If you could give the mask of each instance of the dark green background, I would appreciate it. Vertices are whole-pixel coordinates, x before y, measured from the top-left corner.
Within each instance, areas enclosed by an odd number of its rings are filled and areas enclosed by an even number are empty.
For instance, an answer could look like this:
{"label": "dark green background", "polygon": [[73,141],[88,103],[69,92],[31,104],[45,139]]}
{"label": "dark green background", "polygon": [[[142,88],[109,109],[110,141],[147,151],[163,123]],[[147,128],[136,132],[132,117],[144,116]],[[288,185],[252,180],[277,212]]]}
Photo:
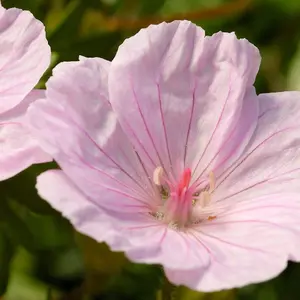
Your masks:
{"label": "dark green background", "polygon": [[[190,19],[204,28],[209,35],[217,31],[235,31],[239,37],[245,37],[259,48],[263,57],[261,69],[256,84],[257,92],[265,92],[300,89],[300,0],[264,0],[258,1],[190,0],[38,0],[2,0],[4,7],[17,7],[30,10],[34,15],[45,23],[48,37],[53,53],[51,67],[39,84],[41,88],[51,73],[51,69],[60,61],[76,60],[79,55],[102,57],[111,60],[123,40],[151,22],[158,22],[163,19],[170,20],[180,13],[183,18]],[[0,183],[1,198],[0,205],[0,293],[7,300],[76,300],[101,299],[105,300],[122,299],[135,300],[162,299],[157,291],[162,287],[162,270],[157,266],[152,267],[128,263],[122,254],[111,253],[105,245],[100,245],[74,231],[69,223],[37,196],[34,188],[36,175],[53,165],[41,165],[32,167],[13,179]],[[300,299],[300,265],[290,264],[287,270],[277,278],[269,282],[247,287],[242,289],[210,294],[196,293],[184,288],[178,290],[178,299],[200,300],[232,300],[236,299],[285,300]]]}

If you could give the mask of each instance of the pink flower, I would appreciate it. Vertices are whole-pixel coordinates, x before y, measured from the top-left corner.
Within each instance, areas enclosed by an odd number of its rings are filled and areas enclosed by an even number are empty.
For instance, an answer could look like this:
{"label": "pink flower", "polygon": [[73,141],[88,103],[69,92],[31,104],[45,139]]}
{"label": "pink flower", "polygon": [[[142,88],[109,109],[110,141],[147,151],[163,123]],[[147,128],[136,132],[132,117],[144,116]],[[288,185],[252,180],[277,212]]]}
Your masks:
{"label": "pink flower", "polygon": [[260,62],[259,51],[245,39],[240,40],[232,33],[220,33],[205,37],[203,30],[187,21],[166,23],[144,29],[121,45],[112,63],[95,58],[59,64],[48,83],[46,99],[34,103],[29,110],[31,126],[45,150],[55,158],[62,170],[50,170],[38,178],[37,187],[40,195],[69,219],[77,229],[99,241],[106,241],[115,251],[124,251],[131,261],[162,264],[169,280],[176,284],[183,284],[200,291],[210,291],[241,286],[273,278],[285,268],[288,260],[300,261],[300,92],[290,92],[256,95],[253,85]]}
{"label": "pink flower", "polygon": [[0,181],[13,176],[34,163],[49,161],[51,158],[40,149],[37,142],[30,133],[26,125],[24,117],[29,104],[39,98],[44,97],[44,92],[40,91],[32,91],[49,65],[51,55],[49,46],[46,39],[44,27],[41,22],[35,19],[31,13],[17,9],[5,9],[0,3],[0,114]]}

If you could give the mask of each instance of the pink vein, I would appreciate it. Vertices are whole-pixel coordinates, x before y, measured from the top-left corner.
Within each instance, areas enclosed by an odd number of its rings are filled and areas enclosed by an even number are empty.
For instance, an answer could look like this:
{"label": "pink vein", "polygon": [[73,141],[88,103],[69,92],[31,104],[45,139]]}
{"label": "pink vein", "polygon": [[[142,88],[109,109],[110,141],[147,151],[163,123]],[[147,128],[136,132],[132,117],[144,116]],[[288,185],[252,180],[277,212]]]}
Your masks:
{"label": "pink vein", "polygon": [[252,188],[257,186],[258,185],[265,183],[277,178],[294,172],[300,170],[300,168],[297,168],[292,170],[273,177],[262,180],[251,185],[245,188],[227,196],[218,200],[217,202],[222,201],[229,198],[237,195]]}
{"label": "pink vein", "polygon": [[[264,250],[251,247],[245,246],[230,242],[224,240],[220,238],[203,232],[204,231],[199,231],[195,229],[193,230],[197,231],[203,235],[212,238],[210,239],[215,239],[225,244],[239,248],[246,250],[249,250],[263,253],[265,254],[270,252],[264,251]],[[211,224],[213,224],[212,222]]]}
{"label": "pink vein", "polygon": [[22,127],[22,124],[17,122],[2,122],[1,121],[0,126],[11,125],[17,125]]}
{"label": "pink vein", "polygon": [[[236,122],[236,124],[231,131],[228,137],[225,142],[219,149],[217,152],[206,166],[194,182],[195,186],[196,184],[196,189],[201,183],[201,181],[198,185],[197,183],[206,170],[209,168],[212,163],[216,158],[219,154],[224,146],[228,143],[234,134],[237,128],[238,122]],[[232,151],[222,160],[225,161],[232,155]],[[235,150],[234,148],[233,152]]]}
{"label": "pink vein", "polygon": [[[288,130],[295,129],[294,127],[290,127],[283,129],[274,133],[266,138],[250,151],[237,165],[233,167],[233,168],[225,177],[217,186],[215,189],[216,190],[231,174],[241,165],[258,149],[268,141],[278,134]],[[221,177],[233,166],[231,166],[225,170],[220,176]]]}
{"label": "pink vein", "polygon": [[170,152],[168,140],[166,126],[164,117],[162,108],[162,104],[160,88],[159,83],[156,83],[157,90],[158,94],[159,106],[161,119],[163,127],[165,139],[166,147],[168,155],[170,166],[172,170],[172,165]]}
{"label": "pink vein", "polygon": [[[240,223],[254,223],[270,225],[276,227],[277,227],[286,231],[286,230],[294,232],[298,234],[299,234],[299,231],[294,229],[295,228],[287,228],[284,226],[280,224],[274,223],[269,221],[261,220],[252,219],[248,220],[234,220],[222,222],[218,222],[214,223],[213,222],[209,223],[206,223],[203,227],[215,226],[222,225]],[[205,235],[211,236],[207,234],[205,234],[202,232]],[[212,236],[211,237],[217,238],[213,236]]]}
{"label": "pink vein", "polygon": [[134,182],[139,186],[142,188],[140,184],[127,172],[110,156],[103,150],[89,134],[89,133],[78,125],[74,120],[70,119],[69,120],[75,125],[92,143],[98,150],[102,153],[112,162],[126,175]]}
{"label": "pink vein", "polygon": [[195,86],[193,91],[192,98],[192,102],[191,113],[189,121],[187,133],[186,140],[184,146],[184,165],[186,168],[186,162],[187,150],[188,144],[191,128],[192,121],[194,113],[195,103],[195,96],[196,86]]}
{"label": "pink vein", "polygon": [[155,144],[154,141],[152,134],[151,134],[146,122],[145,118],[142,112],[141,108],[137,99],[137,97],[136,92],[131,79],[131,86],[133,93],[133,97],[138,108],[138,110],[142,119],[145,129],[148,135],[158,158],[162,167],[164,168],[165,173],[167,173],[165,167],[161,158],[159,154]]}
{"label": "pink vein", "polygon": [[113,180],[122,186],[126,188],[139,195],[143,198],[146,196],[146,199],[148,195],[147,194],[143,195],[137,190],[127,185],[123,182],[114,177],[108,173],[100,169],[95,167],[84,160],[82,156],[77,155],[78,159],[84,164],[88,167],[104,175]]}
{"label": "pink vein", "polygon": [[132,135],[133,135],[135,139],[138,143],[139,145],[143,150],[146,155],[149,159],[151,163],[152,163],[155,168],[156,166],[156,165],[152,158],[151,157],[149,153],[144,146],[140,140],[137,136],[132,128],[129,124],[125,118],[124,120],[123,120],[127,127],[130,131]]}
{"label": "pink vein", "polygon": [[221,113],[219,117],[216,125],[208,142],[203,152],[202,153],[200,158],[197,163],[193,173],[195,173],[199,165],[207,150],[221,122],[221,120],[223,116],[229,97],[231,91],[231,87],[229,87],[228,95],[227,96],[222,108]]}
{"label": "pink vein", "polygon": [[125,230],[136,230],[148,228],[157,227],[163,227],[163,225],[159,223],[155,223],[157,224],[144,225],[131,227],[126,227]]}
{"label": "pink vein", "polygon": [[[273,208],[280,208],[292,210],[300,210],[300,208],[298,207],[289,206],[279,205],[264,205],[260,206],[260,204],[258,207],[254,207],[237,210],[229,211],[228,213],[222,214],[222,217],[225,216],[227,217],[228,216],[237,214],[245,212],[253,211],[257,210]],[[300,221],[300,218],[299,219]]]}

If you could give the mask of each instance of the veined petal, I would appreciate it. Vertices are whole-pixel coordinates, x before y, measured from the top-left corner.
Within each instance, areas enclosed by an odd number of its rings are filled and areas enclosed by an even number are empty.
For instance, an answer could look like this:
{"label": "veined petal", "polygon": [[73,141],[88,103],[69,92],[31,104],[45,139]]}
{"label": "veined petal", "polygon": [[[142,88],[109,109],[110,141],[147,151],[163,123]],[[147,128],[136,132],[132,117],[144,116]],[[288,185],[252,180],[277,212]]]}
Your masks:
{"label": "veined petal", "polygon": [[[238,40],[234,34],[218,33],[211,37],[205,37],[202,29],[186,21],[176,21],[168,24],[164,23],[143,29],[133,37],[126,40],[120,47],[112,63],[109,78],[109,88],[110,100],[124,130],[142,159],[152,171],[158,166],[162,166],[166,172],[178,177],[185,167],[190,167],[194,172],[194,177],[202,173],[208,161],[212,169],[224,158],[228,159],[242,150],[236,145],[246,145],[252,134],[241,135],[236,133],[237,129],[252,133],[255,127],[257,118],[257,101],[256,96],[244,105],[244,97],[247,91],[251,90],[260,61],[259,51],[246,40]],[[226,152],[228,156],[218,157],[221,148],[226,144]],[[239,121],[247,116],[250,121],[245,124]],[[246,105],[248,109],[246,113],[242,108]],[[249,126],[242,129],[241,125]],[[232,142],[230,138],[238,140]]]}
{"label": "veined petal", "polygon": [[[151,218],[143,216],[137,214],[133,215],[105,211],[92,199],[85,196],[61,170],[51,170],[39,175],[37,182],[37,189],[40,196],[51,204],[53,208],[61,212],[73,225],[78,231],[88,235],[99,242],[107,242],[110,247],[115,251],[125,251],[126,254],[132,261],[152,264],[154,263],[177,267],[182,266],[183,269],[192,269],[199,265],[206,265],[208,256],[198,248],[196,253],[194,245],[187,243],[184,237],[169,229],[164,225]],[[175,246],[178,251],[173,251]],[[195,253],[200,256],[195,256]]]}
{"label": "veined petal", "polygon": [[149,186],[149,180],[142,167],[135,152],[120,127],[115,114],[111,109],[107,93],[107,76],[110,62],[100,59],[88,59],[82,58],[81,61],[64,63],[55,68],[53,77],[49,81],[47,85],[47,98],[32,105],[29,111],[29,116],[32,129],[45,150],[50,153],[64,171],[81,190],[89,197],[96,199],[100,205],[116,210],[128,210],[132,211],[149,210],[148,199],[148,192],[152,193],[152,186]]}
{"label": "veined petal", "polygon": [[0,12],[0,46],[1,50],[0,55],[0,114],[19,104],[38,82],[50,63],[51,53],[45,34],[45,30],[43,24],[39,21],[29,12],[14,8],[5,10],[2,6]]}
{"label": "veined petal", "polygon": [[109,218],[107,214],[90,199],[86,198],[74,184],[69,179],[61,170],[50,170],[41,174],[38,178],[36,187],[40,196],[49,202],[51,206],[62,213],[73,225],[79,232],[86,234],[99,242],[108,242],[113,250],[117,251],[126,245],[126,240],[119,237],[118,231],[113,229],[113,222]]}
{"label": "veined petal", "polygon": [[209,249],[211,257],[211,263],[205,270],[201,269],[187,272],[179,269],[167,269],[166,274],[171,281],[176,284],[184,284],[193,289],[206,292],[237,287],[268,280],[278,275],[286,266],[288,260],[300,261],[300,254],[299,250],[300,244],[300,222],[299,218],[300,204],[297,194],[289,194],[283,195],[276,195],[260,197],[247,202],[241,202],[213,221],[200,224],[189,233],[191,238],[199,239]]}
{"label": "veined petal", "polygon": [[0,180],[4,180],[13,176],[35,163],[41,163],[50,161],[53,159],[41,149],[37,141],[33,136],[27,126],[26,113],[28,106],[33,102],[44,97],[44,91],[40,90],[33,90],[20,104],[5,113],[0,115],[0,162],[1,166],[0,171]]}
{"label": "veined petal", "polygon": [[300,175],[300,137],[299,133],[300,127],[300,92],[284,92],[280,93],[275,93],[259,95],[259,118],[257,128],[243,154],[237,161],[227,168],[218,179],[214,196],[215,201],[222,202],[226,201],[230,204],[239,201],[251,200],[260,195],[269,195],[275,193],[279,193],[300,192],[300,187],[299,183]]}
{"label": "veined petal", "polygon": [[131,232],[131,236],[129,236],[125,226],[122,231],[122,236],[128,239],[132,244],[131,249],[126,249],[126,254],[132,261],[144,263],[159,264],[167,268],[179,268],[183,270],[193,270],[199,268],[204,268],[210,264],[210,256],[204,244],[196,240],[189,239],[185,233],[179,231],[175,231],[169,228],[164,224],[157,222],[155,224],[147,226],[145,220],[135,227],[134,228],[135,232]]}

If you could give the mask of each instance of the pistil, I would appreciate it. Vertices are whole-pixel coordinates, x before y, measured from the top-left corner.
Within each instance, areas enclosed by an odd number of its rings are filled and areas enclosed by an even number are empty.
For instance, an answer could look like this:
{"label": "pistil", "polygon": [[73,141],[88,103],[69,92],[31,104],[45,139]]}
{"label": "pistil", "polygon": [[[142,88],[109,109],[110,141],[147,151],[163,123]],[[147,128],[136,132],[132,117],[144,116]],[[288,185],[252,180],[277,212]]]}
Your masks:
{"label": "pistil", "polygon": [[[178,182],[174,184],[169,181],[164,175],[163,168],[159,166],[153,171],[153,181],[156,186],[161,197],[161,207],[155,213],[150,213],[151,215],[175,228],[183,228],[200,220],[202,215],[201,211],[205,209],[209,204],[211,200],[211,196],[215,188],[215,177],[213,172],[210,172],[208,176],[208,185],[197,191],[191,183],[191,169],[187,168],[182,173]],[[205,219],[212,221],[217,217],[211,214],[206,215]]]}

